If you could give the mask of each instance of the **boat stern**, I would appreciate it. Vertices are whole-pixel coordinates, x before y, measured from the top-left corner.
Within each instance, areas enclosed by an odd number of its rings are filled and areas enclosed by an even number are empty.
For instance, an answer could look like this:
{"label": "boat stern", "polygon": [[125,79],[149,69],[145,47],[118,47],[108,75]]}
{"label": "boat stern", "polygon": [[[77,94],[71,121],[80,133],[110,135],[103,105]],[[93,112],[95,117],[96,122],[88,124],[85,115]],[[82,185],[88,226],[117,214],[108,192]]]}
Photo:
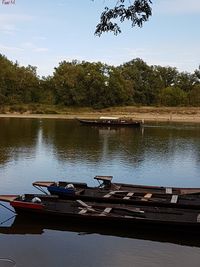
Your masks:
{"label": "boat stern", "polygon": [[0,195],[0,201],[5,202],[11,202],[16,200],[19,196],[20,195]]}

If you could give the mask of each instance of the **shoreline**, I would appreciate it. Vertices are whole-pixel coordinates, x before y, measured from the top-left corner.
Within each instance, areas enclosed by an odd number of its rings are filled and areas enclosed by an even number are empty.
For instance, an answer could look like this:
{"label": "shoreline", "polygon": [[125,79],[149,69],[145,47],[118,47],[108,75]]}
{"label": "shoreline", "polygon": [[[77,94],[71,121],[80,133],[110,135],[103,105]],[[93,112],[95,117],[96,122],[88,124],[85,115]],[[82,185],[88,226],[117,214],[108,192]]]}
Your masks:
{"label": "shoreline", "polygon": [[12,113],[0,114],[0,118],[22,118],[26,119],[30,118],[30,119],[34,118],[39,119],[62,119],[71,120],[77,118],[97,118],[103,116],[128,117],[137,120],[141,120],[145,122],[173,122],[196,123],[200,123],[200,108],[195,108],[195,112],[187,109],[178,110],[168,109],[157,110],[153,109],[147,110],[147,108],[143,109],[141,108],[140,112],[135,109],[133,113],[127,110],[122,111],[122,110],[99,111],[89,112],[68,112],[68,114],[39,114],[21,113],[23,114],[17,113]]}

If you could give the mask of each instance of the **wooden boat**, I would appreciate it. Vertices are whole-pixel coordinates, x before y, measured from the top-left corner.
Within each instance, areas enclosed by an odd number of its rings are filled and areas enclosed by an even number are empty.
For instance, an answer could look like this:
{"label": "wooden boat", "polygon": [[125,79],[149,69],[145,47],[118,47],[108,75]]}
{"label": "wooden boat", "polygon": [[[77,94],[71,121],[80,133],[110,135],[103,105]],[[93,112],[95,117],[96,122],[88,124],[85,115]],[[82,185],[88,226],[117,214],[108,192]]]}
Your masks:
{"label": "wooden boat", "polygon": [[61,220],[73,220],[81,222],[90,222],[108,225],[118,225],[127,226],[132,224],[137,225],[151,226],[183,228],[193,227],[193,229],[200,229],[200,211],[191,209],[180,209],[165,207],[142,206],[138,205],[129,205],[106,203],[84,202],[80,199],[74,200],[62,200],[55,196],[49,196],[32,194],[20,195],[0,195],[0,201],[8,201],[18,214],[30,215],[38,219],[43,218],[56,220],[58,222]]}
{"label": "wooden boat", "polygon": [[48,191],[51,195],[56,195],[64,199],[80,199],[88,201],[104,202],[111,203],[134,204],[154,206],[164,206],[186,208],[200,209],[200,195],[194,193],[200,193],[200,189],[196,188],[168,188],[152,186],[131,185],[115,183],[116,184],[111,183],[112,176],[97,176],[95,177],[100,183],[100,187],[90,187],[85,183],[59,182],[51,182],[39,181],[32,183],[36,188],[47,194],[47,192],[42,188],[46,187]]}
{"label": "wooden boat", "polygon": [[139,127],[143,124],[142,123],[141,121],[134,120],[130,118],[111,117],[99,117],[101,118],[93,119],[85,119],[77,118],[78,121],[82,124],[86,125],[103,126],[126,126],[135,127]]}

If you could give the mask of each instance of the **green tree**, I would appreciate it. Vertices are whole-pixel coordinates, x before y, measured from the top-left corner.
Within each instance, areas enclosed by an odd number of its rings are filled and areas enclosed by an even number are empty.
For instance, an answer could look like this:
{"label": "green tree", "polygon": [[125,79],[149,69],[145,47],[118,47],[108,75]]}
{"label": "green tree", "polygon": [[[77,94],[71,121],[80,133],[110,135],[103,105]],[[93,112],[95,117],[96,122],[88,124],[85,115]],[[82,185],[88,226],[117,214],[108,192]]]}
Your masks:
{"label": "green tree", "polygon": [[78,85],[78,76],[80,72],[78,64],[78,62],[76,61],[68,62],[64,61],[59,64],[58,68],[55,68],[52,81],[53,83],[55,98],[55,103],[58,104],[62,104],[70,106],[73,105],[77,104],[76,90]]}
{"label": "green tree", "polygon": [[39,101],[37,97],[39,86],[39,79],[37,76],[35,67],[29,65],[28,67],[20,67],[17,61],[14,63],[10,61],[4,56],[0,55],[0,88],[1,102],[8,103],[8,104],[25,103],[34,102]]}
{"label": "green tree", "polygon": [[124,80],[132,87],[131,92],[132,90],[132,98],[135,103],[147,105],[155,104],[157,101],[157,96],[160,90],[160,84],[159,77],[155,75],[155,73],[153,67],[149,66],[142,60],[138,58],[131,61],[120,66]]}
{"label": "green tree", "polygon": [[168,87],[166,88],[165,88],[161,91],[159,96],[160,100],[160,104],[166,106],[178,106],[185,105],[187,101],[187,94],[182,90],[178,87]]}
{"label": "green tree", "polygon": [[177,86],[183,90],[183,91],[188,92],[193,89],[193,86],[198,83],[198,80],[195,74],[193,74],[186,72],[182,72],[178,74],[176,85]]}
{"label": "green tree", "polygon": [[196,85],[195,85],[193,89],[190,91],[188,95],[189,99],[189,104],[192,106],[198,106],[199,108],[200,104],[200,84]]}
{"label": "green tree", "polygon": [[156,76],[159,78],[160,82],[160,86],[162,89],[164,88],[173,86],[177,84],[178,76],[179,73],[177,69],[173,67],[166,67],[158,66],[154,66],[154,71]]}

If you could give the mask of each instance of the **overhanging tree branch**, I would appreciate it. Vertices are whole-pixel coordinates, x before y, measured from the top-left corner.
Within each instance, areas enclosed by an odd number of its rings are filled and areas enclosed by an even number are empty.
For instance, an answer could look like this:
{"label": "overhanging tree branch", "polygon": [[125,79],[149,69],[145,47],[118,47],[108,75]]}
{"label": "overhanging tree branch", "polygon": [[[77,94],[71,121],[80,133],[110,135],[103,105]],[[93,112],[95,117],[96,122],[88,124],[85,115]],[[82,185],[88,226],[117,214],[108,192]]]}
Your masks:
{"label": "overhanging tree branch", "polygon": [[[144,22],[146,22],[152,14],[152,10],[151,6],[152,2],[151,0],[136,0],[132,1],[132,3],[130,6],[130,0],[118,0],[118,1],[115,7],[111,8],[105,7],[105,11],[101,14],[100,21],[100,22],[96,27],[95,35],[100,36],[101,36],[102,33],[107,32],[112,32],[116,35],[122,32],[119,26],[116,22],[113,22],[113,20],[119,19],[120,22],[124,22],[125,20],[129,20],[131,21],[131,25],[132,27],[139,26],[137,27],[142,27]],[[129,5],[126,4],[128,1]]]}

